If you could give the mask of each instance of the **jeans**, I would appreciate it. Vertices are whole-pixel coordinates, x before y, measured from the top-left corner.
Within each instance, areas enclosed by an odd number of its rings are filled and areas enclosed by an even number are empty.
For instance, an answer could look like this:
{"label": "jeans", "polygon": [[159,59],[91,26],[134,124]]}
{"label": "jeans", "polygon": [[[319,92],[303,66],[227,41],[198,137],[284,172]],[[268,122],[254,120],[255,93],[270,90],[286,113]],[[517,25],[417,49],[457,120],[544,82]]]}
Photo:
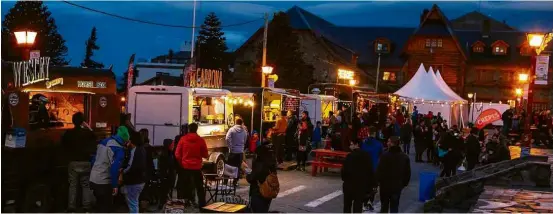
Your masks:
{"label": "jeans", "polygon": [[113,190],[111,184],[96,184],[91,182],[90,185],[95,197],[96,197],[96,210],[94,210],[98,213],[110,213],[114,211],[112,209],[113,205],[113,194],[112,196]]}
{"label": "jeans", "polygon": [[399,203],[400,199],[401,191],[397,192],[389,192],[381,191],[380,193],[381,207],[381,213],[386,213],[390,212],[391,213],[398,213],[399,211]]}
{"label": "jeans", "polygon": [[265,198],[258,194],[253,194],[251,197],[251,205],[250,203],[252,213],[268,213],[272,199],[269,199]]}
{"label": "jeans", "polygon": [[361,213],[362,211],[364,199],[362,198],[357,198],[350,194],[344,193],[344,202],[343,213]]}
{"label": "jeans", "polygon": [[198,202],[199,207],[204,207],[206,204],[205,194],[204,190],[203,181],[203,176],[201,170],[200,170],[183,169],[184,180],[186,181],[185,185],[185,189],[184,192],[186,193],[190,193],[192,197],[187,199],[194,201],[194,194],[193,189],[195,189],[199,201]]}
{"label": "jeans", "polygon": [[90,162],[73,161],[69,163],[68,168],[68,179],[69,183],[68,202],[68,210],[75,210],[77,207],[77,200],[80,199],[82,200],[82,205],[84,209],[90,210],[93,203],[93,195],[89,183],[89,178],[90,174],[91,166]]}
{"label": "jeans", "polygon": [[403,147],[403,152],[407,154],[411,153],[410,152],[410,147],[411,147],[410,145],[411,139],[410,137],[408,138],[406,137],[402,139]]}
{"label": "jeans", "polygon": [[122,188],[123,191],[126,196],[126,199],[130,214],[131,213],[139,213],[139,197],[143,189],[145,184],[141,183],[142,184],[127,185]]}

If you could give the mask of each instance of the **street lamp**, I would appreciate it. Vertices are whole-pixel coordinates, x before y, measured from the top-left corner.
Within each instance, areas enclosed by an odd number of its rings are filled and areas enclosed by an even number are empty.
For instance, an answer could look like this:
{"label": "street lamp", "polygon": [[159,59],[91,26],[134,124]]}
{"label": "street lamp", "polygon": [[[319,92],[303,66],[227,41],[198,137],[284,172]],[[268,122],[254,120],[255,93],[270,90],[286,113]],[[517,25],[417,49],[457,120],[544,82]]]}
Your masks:
{"label": "street lamp", "polygon": [[262,85],[260,86],[265,87],[266,87],[266,76],[272,74],[273,70],[273,67],[271,66],[262,66]]}
{"label": "street lamp", "polygon": [[25,30],[26,31],[18,31],[14,32],[17,42],[17,44],[23,48],[23,59],[26,60],[30,58],[30,48],[34,43],[38,32]]}
{"label": "street lamp", "polygon": [[353,79],[349,80],[349,85],[351,86],[355,86],[357,83],[357,81]]}
{"label": "street lamp", "polygon": [[515,95],[516,93],[517,97],[520,97],[522,94],[523,93],[523,89],[519,88],[516,88],[515,91]]}
{"label": "street lamp", "polygon": [[518,77],[519,82],[524,83],[526,83],[528,81],[529,77],[529,75],[525,73],[520,73]]}
{"label": "street lamp", "polygon": [[469,108],[470,112],[469,112],[471,116],[471,122],[472,120],[474,124],[474,119],[473,117],[474,113],[474,109],[473,104],[474,106],[473,98],[475,95],[475,93],[468,93],[467,96],[469,99]]}

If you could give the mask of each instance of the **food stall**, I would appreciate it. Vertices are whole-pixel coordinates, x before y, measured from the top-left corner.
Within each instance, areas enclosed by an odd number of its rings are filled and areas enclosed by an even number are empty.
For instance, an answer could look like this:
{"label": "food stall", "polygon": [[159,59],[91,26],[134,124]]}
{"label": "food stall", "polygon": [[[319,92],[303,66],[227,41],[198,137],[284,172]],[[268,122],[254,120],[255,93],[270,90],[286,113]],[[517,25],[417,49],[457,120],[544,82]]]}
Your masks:
{"label": "food stall", "polygon": [[[229,90],[233,93],[254,93],[253,127],[248,127],[249,130],[254,130],[259,131],[260,136],[270,128],[274,127],[279,115],[283,112],[290,111],[294,112],[298,117],[300,110],[300,100],[302,96],[297,90],[291,89],[270,88],[252,87],[223,87]],[[244,119],[248,119],[244,115]]]}
{"label": "food stall", "polygon": [[310,115],[313,124],[315,125],[317,121],[321,122],[323,126],[328,126],[329,122],[329,112],[335,112],[338,108],[338,104],[339,100],[336,97],[328,95],[308,94],[302,94],[303,98],[301,100],[300,111],[308,111]]}
{"label": "food stall", "polygon": [[225,138],[228,129],[234,125],[234,105],[244,104],[253,105],[253,100],[233,98],[230,91],[221,88],[222,78],[222,72],[217,70],[198,69],[195,76],[190,74],[187,86],[156,86],[144,85],[130,87],[127,112],[131,114],[131,121],[135,126],[137,130],[148,129],[152,146],[159,147],[168,139],[173,140],[180,132],[180,127],[185,124],[195,123],[199,125],[197,133],[206,141],[209,153],[209,158],[203,161],[207,163],[214,163],[218,174],[224,171],[224,163],[228,150]]}
{"label": "food stall", "polygon": [[9,198],[14,194],[30,194],[28,199],[15,200],[19,211],[33,212],[29,207],[19,204],[26,200],[42,201],[43,205],[35,211],[46,212],[50,211],[52,199],[58,199],[57,194],[64,189],[67,171],[64,161],[64,156],[60,147],[61,136],[68,130],[74,127],[72,123],[72,115],[77,112],[82,112],[85,116],[85,121],[95,133],[98,140],[110,135],[112,128],[119,124],[118,100],[116,94],[116,86],[115,75],[111,70],[86,68],[66,67],[51,67],[49,57],[43,57],[20,62],[2,62],[2,87],[3,93],[2,100],[3,164],[2,171],[7,176],[2,181],[3,188],[2,195]]}

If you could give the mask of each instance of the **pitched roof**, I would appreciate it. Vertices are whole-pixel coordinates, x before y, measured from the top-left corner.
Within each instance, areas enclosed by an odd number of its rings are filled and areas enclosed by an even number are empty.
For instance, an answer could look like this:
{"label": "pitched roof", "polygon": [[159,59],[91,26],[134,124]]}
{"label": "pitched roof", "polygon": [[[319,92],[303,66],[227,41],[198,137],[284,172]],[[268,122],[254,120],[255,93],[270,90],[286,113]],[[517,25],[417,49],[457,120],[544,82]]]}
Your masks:
{"label": "pitched roof", "polygon": [[501,22],[481,13],[477,11],[473,11],[455,19],[451,20],[452,27],[457,30],[482,30],[482,25],[484,20],[490,20],[490,31],[517,31],[517,29],[508,25],[504,22]]}
{"label": "pitched roof", "polygon": [[335,25],[316,15],[301,8],[297,6],[290,8],[286,13],[289,17],[291,26],[296,29],[307,30],[319,31],[324,30],[328,27],[336,26]]}

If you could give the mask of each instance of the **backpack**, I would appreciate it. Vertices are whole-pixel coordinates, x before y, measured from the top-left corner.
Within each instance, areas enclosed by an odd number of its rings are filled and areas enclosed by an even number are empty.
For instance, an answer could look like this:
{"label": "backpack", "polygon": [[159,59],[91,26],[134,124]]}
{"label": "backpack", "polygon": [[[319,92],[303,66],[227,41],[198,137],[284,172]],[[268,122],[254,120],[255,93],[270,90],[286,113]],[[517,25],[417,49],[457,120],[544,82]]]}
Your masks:
{"label": "backpack", "polygon": [[276,173],[271,172],[266,178],[264,182],[260,184],[258,181],[259,189],[259,190],[261,194],[264,198],[271,199],[276,198],[280,190],[278,178]]}

